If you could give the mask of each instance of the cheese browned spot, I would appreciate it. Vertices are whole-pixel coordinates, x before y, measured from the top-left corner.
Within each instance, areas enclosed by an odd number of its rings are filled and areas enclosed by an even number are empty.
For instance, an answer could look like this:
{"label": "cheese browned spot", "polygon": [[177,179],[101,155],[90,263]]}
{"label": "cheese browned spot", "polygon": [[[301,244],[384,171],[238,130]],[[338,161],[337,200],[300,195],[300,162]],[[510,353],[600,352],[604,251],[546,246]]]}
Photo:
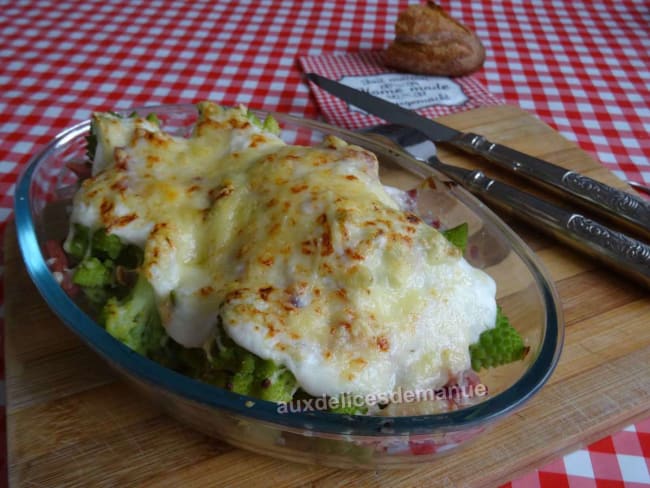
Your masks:
{"label": "cheese browned spot", "polygon": [[397,190],[387,191],[378,178],[378,159],[370,152],[331,136],[315,147],[292,146],[249,122],[244,111],[203,103],[193,135],[186,138],[172,136],[144,119],[119,119],[109,114],[97,114],[98,148],[92,179],[85,181],[75,199],[71,221],[93,228],[106,227],[125,241],[144,247],[143,271],[155,290],[163,323],[169,335],[184,346],[201,346],[212,338],[218,323],[236,343],[260,357],[288,367],[304,390],[313,395],[352,392],[362,394],[391,391],[395,388],[435,388],[470,367],[468,344],[475,342],[482,331],[493,326],[496,317],[495,286],[487,274],[470,266],[443,236],[404,206],[410,197]]}

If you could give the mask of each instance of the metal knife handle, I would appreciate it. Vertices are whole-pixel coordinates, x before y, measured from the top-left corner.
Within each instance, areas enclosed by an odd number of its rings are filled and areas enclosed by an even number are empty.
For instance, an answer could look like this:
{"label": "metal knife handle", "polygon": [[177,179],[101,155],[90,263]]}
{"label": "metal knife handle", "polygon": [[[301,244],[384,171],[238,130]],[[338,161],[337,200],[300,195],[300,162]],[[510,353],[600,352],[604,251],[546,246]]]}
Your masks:
{"label": "metal knife handle", "polygon": [[570,212],[508,185],[489,178],[479,171],[473,171],[463,178],[463,185],[493,205],[509,211],[514,211],[520,217],[525,217],[527,221],[537,224],[540,229],[552,229],[554,235],[566,243],[581,251],[586,252],[650,288],[650,246],[574,212]]}
{"label": "metal knife handle", "polygon": [[566,196],[567,193],[579,202],[588,204],[592,208],[606,214],[619,223],[624,223],[623,219],[631,224],[645,235],[650,235],[650,203],[640,198],[564,168],[528,155],[502,145],[491,142],[484,137],[473,133],[465,133],[451,141],[455,146],[472,153],[477,154],[501,166],[514,171],[536,183],[542,183]]}

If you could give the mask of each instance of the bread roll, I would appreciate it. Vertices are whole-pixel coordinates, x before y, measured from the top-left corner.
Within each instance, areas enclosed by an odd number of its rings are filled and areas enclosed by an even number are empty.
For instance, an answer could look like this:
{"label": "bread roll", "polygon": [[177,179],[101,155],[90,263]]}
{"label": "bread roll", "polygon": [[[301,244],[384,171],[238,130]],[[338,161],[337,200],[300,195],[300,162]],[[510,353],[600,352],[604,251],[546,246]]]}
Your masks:
{"label": "bread roll", "polygon": [[485,59],[485,50],[479,38],[469,29],[452,18],[436,3],[430,1],[425,5],[412,5],[400,14],[396,23],[396,37],[385,53],[385,62],[387,66],[403,71],[423,74],[447,76],[461,76],[474,72],[482,66]]}

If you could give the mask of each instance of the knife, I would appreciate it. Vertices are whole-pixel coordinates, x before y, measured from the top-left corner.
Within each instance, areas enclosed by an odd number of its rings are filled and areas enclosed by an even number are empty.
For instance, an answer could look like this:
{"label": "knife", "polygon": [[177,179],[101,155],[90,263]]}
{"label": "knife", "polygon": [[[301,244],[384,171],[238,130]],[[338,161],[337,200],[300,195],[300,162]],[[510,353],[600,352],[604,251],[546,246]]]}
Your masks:
{"label": "knife", "polygon": [[382,136],[397,144],[413,157],[425,163],[445,176],[470,191],[490,205],[512,213],[538,228],[545,231],[568,245],[597,259],[650,289],[650,246],[624,234],[611,229],[578,213],[561,208],[509,185],[488,177],[480,171],[461,168],[444,163],[437,158],[435,145],[418,132],[406,127],[389,125],[370,128],[362,132]]}
{"label": "knife", "polygon": [[479,155],[498,165],[541,185],[590,208],[620,224],[637,231],[646,237],[650,237],[650,203],[640,198],[575,172],[496,143],[491,142],[481,135],[462,132],[429,119],[398,105],[314,73],[309,73],[305,76],[319,87],[348,103],[393,123],[413,128],[421,132],[434,142],[443,142],[469,153]]}

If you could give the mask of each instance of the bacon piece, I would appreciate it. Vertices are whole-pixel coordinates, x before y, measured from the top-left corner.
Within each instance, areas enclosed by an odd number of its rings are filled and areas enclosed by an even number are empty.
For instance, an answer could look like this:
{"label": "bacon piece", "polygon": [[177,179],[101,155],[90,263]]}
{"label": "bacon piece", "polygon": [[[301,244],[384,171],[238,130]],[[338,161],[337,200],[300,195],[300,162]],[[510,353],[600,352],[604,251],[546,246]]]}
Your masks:
{"label": "bacon piece", "polygon": [[78,286],[73,283],[70,270],[68,267],[68,259],[61,244],[57,241],[53,240],[49,240],[45,242],[46,253],[48,257],[47,262],[49,267],[52,272],[57,274],[61,277],[60,284],[63,289],[69,296],[73,297],[77,295],[80,290]]}
{"label": "bacon piece", "polygon": [[81,180],[91,177],[92,173],[92,167],[90,163],[86,162],[78,162],[73,161],[66,163],[65,167],[73,173]]}

